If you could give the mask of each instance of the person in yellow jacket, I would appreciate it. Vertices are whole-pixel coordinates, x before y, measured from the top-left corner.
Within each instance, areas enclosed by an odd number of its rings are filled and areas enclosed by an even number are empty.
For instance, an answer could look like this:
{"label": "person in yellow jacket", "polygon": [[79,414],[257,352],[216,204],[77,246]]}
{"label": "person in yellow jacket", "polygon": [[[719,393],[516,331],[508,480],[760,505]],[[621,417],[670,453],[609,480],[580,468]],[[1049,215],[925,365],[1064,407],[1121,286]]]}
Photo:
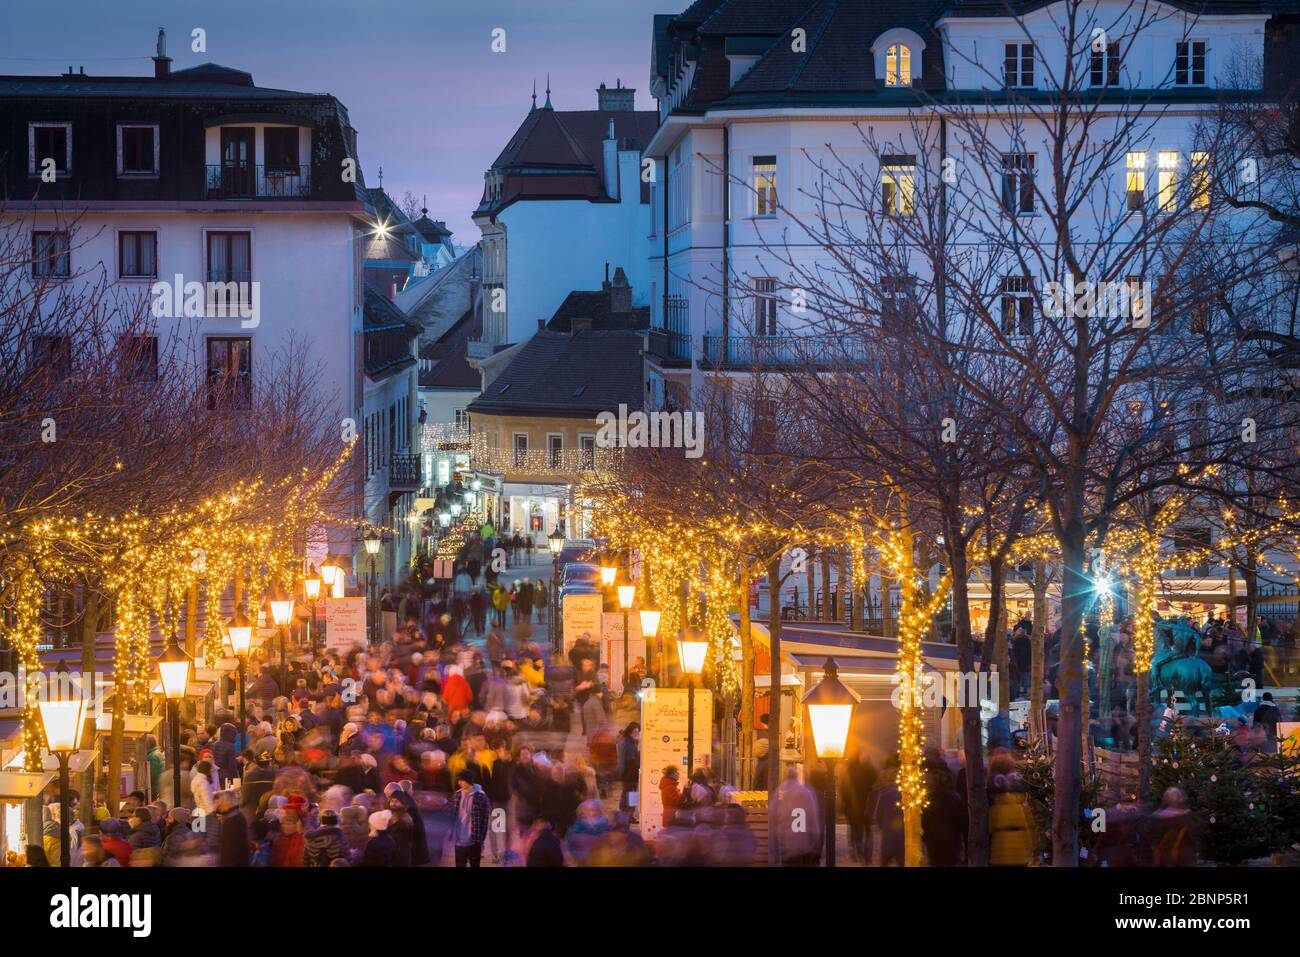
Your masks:
{"label": "person in yellow jacket", "polygon": [[545,682],[544,664],[542,658],[532,659],[524,658],[519,667],[519,674],[531,688],[539,688],[544,686]]}
{"label": "person in yellow jacket", "polygon": [[1032,821],[1023,791],[1016,789],[1015,775],[996,775],[990,783],[989,828],[990,834],[989,863],[993,866],[1027,866],[1033,857]]}

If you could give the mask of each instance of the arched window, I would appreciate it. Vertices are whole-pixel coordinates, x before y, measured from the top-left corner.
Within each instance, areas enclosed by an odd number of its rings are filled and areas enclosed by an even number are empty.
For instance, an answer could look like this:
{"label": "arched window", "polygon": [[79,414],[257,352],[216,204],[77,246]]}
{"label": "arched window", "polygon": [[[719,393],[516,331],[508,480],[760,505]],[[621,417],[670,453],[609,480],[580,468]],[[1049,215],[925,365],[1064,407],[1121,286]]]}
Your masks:
{"label": "arched window", "polygon": [[897,43],[889,46],[886,52],[886,68],[885,81],[887,86],[909,86],[911,81],[911,50],[906,44]]}

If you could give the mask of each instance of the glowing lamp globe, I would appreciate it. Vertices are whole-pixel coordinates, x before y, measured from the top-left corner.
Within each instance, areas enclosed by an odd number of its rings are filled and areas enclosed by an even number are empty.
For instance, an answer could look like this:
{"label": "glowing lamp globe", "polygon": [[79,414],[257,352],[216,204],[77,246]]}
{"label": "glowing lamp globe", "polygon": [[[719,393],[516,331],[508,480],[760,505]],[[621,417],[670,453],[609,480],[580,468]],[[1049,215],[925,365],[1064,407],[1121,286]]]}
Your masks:
{"label": "glowing lamp globe", "polygon": [[803,701],[811,724],[815,753],[822,758],[840,758],[844,756],[853,709],[858,700],[857,696],[837,678],[838,669],[834,660],[827,658],[822,680],[805,695]]}
{"label": "glowing lamp globe", "polygon": [[308,576],[303,581],[303,585],[305,597],[310,601],[316,601],[319,597],[324,578],[317,574],[314,565],[310,567]]}
{"label": "glowing lamp globe", "polygon": [[559,556],[563,549],[566,541],[564,534],[557,529],[548,536],[548,544],[553,556]]}
{"label": "glowing lamp globe", "polygon": [[192,660],[179,646],[174,635],[169,644],[157,661],[161,683],[165,697],[169,700],[179,700],[184,697],[190,677]]}
{"label": "glowing lamp globe", "polygon": [[651,608],[642,608],[639,612],[643,637],[648,639],[656,637],[658,630],[662,612],[659,610]]}
{"label": "glowing lamp globe", "polygon": [[247,655],[252,642],[253,624],[241,608],[237,608],[227,626],[227,632],[230,638],[233,653],[238,657]]}
{"label": "glowing lamp globe", "polygon": [[382,543],[380,538],[371,530],[363,539],[366,552],[372,556],[377,555],[380,549]]}
{"label": "glowing lamp globe", "polygon": [[276,626],[284,626],[289,624],[293,617],[294,599],[289,595],[278,591],[268,596],[268,603],[272,619]]}
{"label": "glowing lamp globe", "polygon": [[69,753],[78,750],[86,715],[87,701],[79,682],[74,682],[65,662],[61,662],[50,691],[49,699],[43,698],[38,701],[38,708],[47,747],[51,752]]}
{"label": "glowing lamp globe", "polygon": [[689,629],[686,634],[678,640],[678,651],[683,673],[690,675],[698,675],[702,673],[708,646],[707,640],[703,640],[695,629]]}
{"label": "glowing lamp globe", "polygon": [[630,609],[634,603],[636,588],[635,584],[621,584],[617,588],[619,604],[621,609],[626,610]]}
{"label": "glowing lamp globe", "polygon": [[614,584],[618,569],[616,566],[611,565],[609,566],[601,566],[600,571],[600,575],[603,586],[608,587]]}

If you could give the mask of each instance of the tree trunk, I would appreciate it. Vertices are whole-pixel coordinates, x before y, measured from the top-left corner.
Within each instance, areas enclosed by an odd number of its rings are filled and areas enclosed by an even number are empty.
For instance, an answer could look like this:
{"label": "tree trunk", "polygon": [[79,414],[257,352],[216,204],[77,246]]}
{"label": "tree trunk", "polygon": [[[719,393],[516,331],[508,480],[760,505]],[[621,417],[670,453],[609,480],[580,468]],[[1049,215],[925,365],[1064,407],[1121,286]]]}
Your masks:
{"label": "tree trunk", "polygon": [[1259,594],[1258,567],[1257,563],[1258,551],[1252,547],[1248,547],[1246,551],[1246,562],[1241,569],[1244,580],[1246,595],[1247,617],[1245,633],[1248,640],[1254,640],[1259,612]]}
{"label": "tree trunk", "polygon": [[[1005,564],[1000,557],[994,556],[988,562],[989,572],[990,604],[982,655],[981,670],[987,673],[991,671],[995,661],[1001,669],[999,638],[1004,632],[1000,627],[1004,602]],[[999,685],[1005,678],[1005,674],[999,674]]]}
{"label": "tree trunk", "polygon": [[820,621],[829,622],[833,619],[831,604],[831,563],[828,555],[824,550],[821,556],[821,610]]}
{"label": "tree trunk", "polygon": [[[1037,559],[1034,564],[1034,578],[1033,591],[1034,599],[1033,624],[1031,638],[1030,717],[1031,727],[1036,727],[1035,722],[1041,722],[1044,703],[1043,689],[1045,678],[1045,643],[1048,611],[1047,600],[1048,584],[1045,560]],[[1038,731],[1045,733],[1045,728],[1037,727]]]}
{"label": "tree trunk", "polygon": [[[982,726],[979,702],[965,702],[961,710],[963,752],[966,760],[966,797],[968,822],[967,861],[969,866],[982,867],[987,865],[989,846],[988,819],[988,799],[982,739]],[[975,674],[974,657],[971,635],[968,590],[968,572],[964,547],[950,547],[948,560],[952,571],[952,628],[958,656],[958,668],[964,678]],[[955,542],[950,529],[945,536],[945,542]]]}
{"label": "tree trunk", "polygon": [[1081,772],[1082,704],[1084,689],[1083,621],[1085,600],[1090,593],[1090,585],[1085,570],[1085,533],[1082,520],[1082,480],[1076,489],[1067,490],[1061,546],[1062,560],[1061,631],[1058,687],[1060,694],[1058,725],[1058,747],[1054,764],[1054,793],[1052,826],[1053,866],[1074,867],[1078,865],[1078,831],[1082,786]]}
{"label": "tree trunk", "polygon": [[1144,803],[1151,803],[1151,732],[1152,704],[1150,694],[1150,670],[1142,672],[1135,672],[1136,690],[1136,715],[1138,738],[1137,762],[1138,766],[1138,799]]}
{"label": "tree trunk", "polygon": [[[779,845],[780,823],[774,820],[775,796],[780,783],[781,715],[780,691],[781,687],[781,665],[780,634],[781,626],[779,602],[774,600],[769,603],[769,648],[771,664],[770,702],[767,734],[768,746],[767,784],[768,796],[768,857],[770,866],[779,866],[781,861]],[[778,595],[780,580],[780,556],[768,560],[769,595]]]}
{"label": "tree trunk", "polygon": [[739,634],[742,652],[742,660],[739,757],[740,769],[738,785],[743,790],[753,789],[754,700],[755,696],[755,657],[751,627],[751,615],[748,601],[749,593],[749,577],[747,568],[742,564],[739,612]]}

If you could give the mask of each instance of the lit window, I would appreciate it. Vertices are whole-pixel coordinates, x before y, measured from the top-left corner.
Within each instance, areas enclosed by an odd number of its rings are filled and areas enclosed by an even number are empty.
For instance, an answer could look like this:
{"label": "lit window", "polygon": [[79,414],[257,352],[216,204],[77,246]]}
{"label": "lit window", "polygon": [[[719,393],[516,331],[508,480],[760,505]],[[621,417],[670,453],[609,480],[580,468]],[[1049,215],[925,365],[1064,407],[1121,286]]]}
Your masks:
{"label": "lit window", "polygon": [[752,186],[755,196],[755,216],[772,216],[776,214],[777,206],[777,169],[775,156],[755,156],[752,161]]}
{"label": "lit window", "polygon": [[888,47],[886,54],[886,86],[905,86],[910,85],[911,75],[911,59],[910,48],[903,44],[895,44]]}
{"label": "lit window", "polygon": [[1176,209],[1177,173],[1179,162],[1179,154],[1175,151],[1160,151],[1157,158],[1158,174],[1158,180],[1157,184],[1159,209],[1163,212],[1171,212]]}
{"label": "lit window", "polygon": [[881,194],[882,212],[886,215],[912,215],[915,210],[915,179],[916,173],[915,158],[911,156],[882,156],[881,181]]}
{"label": "lit window", "polygon": [[1127,206],[1128,211],[1139,211],[1143,208],[1145,201],[1147,157],[1146,152],[1128,152],[1126,156],[1126,184]]}
{"label": "lit window", "polygon": [[1001,331],[1008,336],[1028,336],[1033,334],[1035,304],[1033,296],[1033,285],[1030,277],[1023,275],[1009,275],[1003,277],[1001,287]]}
{"label": "lit window", "polygon": [[1200,209],[1207,208],[1209,204],[1209,189],[1210,185],[1209,156],[1208,152],[1202,151],[1193,151],[1190,158],[1191,174],[1191,204],[1192,208]]}

